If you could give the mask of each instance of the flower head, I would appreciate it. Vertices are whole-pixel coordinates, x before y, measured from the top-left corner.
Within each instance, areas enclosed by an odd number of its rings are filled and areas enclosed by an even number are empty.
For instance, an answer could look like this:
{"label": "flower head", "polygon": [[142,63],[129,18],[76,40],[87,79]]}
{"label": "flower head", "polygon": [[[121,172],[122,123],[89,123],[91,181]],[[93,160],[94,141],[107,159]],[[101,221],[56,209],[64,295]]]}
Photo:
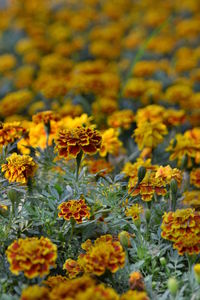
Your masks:
{"label": "flower head", "polygon": [[43,287],[36,285],[32,285],[34,286],[30,286],[24,289],[22,292],[20,300],[49,300],[49,289],[45,287]]}
{"label": "flower head", "polygon": [[143,206],[142,206],[137,203],[135,204],[134,204],[129,208],[127,208],[125,214],[126,212],[126,216],[128,216],[132,217],[133,221],[138,221],[136,220],[140,219],[140,215],[143,211]]}
{"label": "flower head", "polygon": [[78,154],[82,151],[87,154],[92,155],[93,155],[99,150],[101,146],[101,142],[102,138],[99,132],[91,128],[77,127],[77,128],[70,130],[60,130],[58,137],[56,141],[56,148],[58,152],[59,156],[67,158],[69,157],[76,158]]}
{"label": "flower head", "polygon": [[13,154],[9,156],[6,160],[7,160],[7,163],[2,165],[2,172],[5,172],[4,177],[10,181],[8,182],[18,182],[24,184],[26,184],[29,178],[33,177],[37,169],[37,165],[34,161],[33,158],[27,155],[18,155],[17,153],[13,153]]}
{"label": "flower head", "polygon": [[18,139],[22,137],[23,133],[24,135],[26,131],[20,124],[20,122],[13,122],[11,123],[0,123],[0,147],[3,146],[7,145],[14,142]]}
{"label": "flower head", "polygon": [[58,207],[58,208],[60,211],[58,215],[60,218],[64,218],[66,220],[70,220],[72,217],[76,222],[77,223],[82,223],[84,217],[85,218],[90,218],[90,209],[86,204],[84,199],[79,199],[81,200],[70,200],[66,202],[61,203]]}
{"label": "flower head", "polygon": [[18,275],[20,271],[25,273],[23,274],[28,278],[34,278],[38,276],[42,277],[48,274],[51,267],[56,267],[55,262],[57,258],[57,249],[56,245],[52,243],[49,239],[45,237],[41,237],[40,239],[36,237],[20,239],[14,241],[11,245],[7,248],[6,253],[8,261],[10,264],[10,269],[13,274]]}
{"label": "flower head", "polygon": [[117,155],[118,155],[120,147],[122,146],[122,142],[118,139],[119,134],[118,130],[117,130],[113,128],[108,128],[110,129],[105,130],[102,135],[102,143],[100,151],[100,156],[104,157],[109,153],[116,156]]}
{"label": "flower head", "polygon": [[129,283],[131,290],[133,290],[144,291],[145,287],[144,286],[144,280],[142,275],[139,271],[135,271],[130,274]]}

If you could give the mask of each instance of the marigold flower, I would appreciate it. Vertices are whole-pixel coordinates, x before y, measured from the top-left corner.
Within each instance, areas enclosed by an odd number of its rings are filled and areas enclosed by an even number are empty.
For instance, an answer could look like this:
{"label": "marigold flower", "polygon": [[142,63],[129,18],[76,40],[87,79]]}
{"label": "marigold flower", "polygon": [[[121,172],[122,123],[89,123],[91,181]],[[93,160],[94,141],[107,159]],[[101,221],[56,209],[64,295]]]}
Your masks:
{"label": "marigold flower", "polygon": [[76,222],[77,224],[82,223],[84,217],[85,218],[90,218],[90,213],[89,211],[90,209],[86,204],[84,199],[79,199],[81,200],[70,200],[66,202],[61,203],[58,207],[59,210],[61,210],[58,215],[60,218],[64,218],[66,220],[70,220],[72,217]]}
{"label": "marigold flower", "polygon": [[3,146],[7,145],[11,143],[13,143],[18,139],[24,134],[25,134],[26,130],[20,125],[20,122],[12,122],[10,123],[0,123],[0,147]]}
{"label": "marigold flower", "polygon": [[178,254],[182,255],[187,252],[189,255],[196,254],[200,253],[200,213],[190,208],[185,209],[179,209],[174,212],[165,212],[163,216],[163,221],[161,227],[162,231],[161,236],[165,239],[169,240],[173,242],[173,247],[178,250]]}
{"label": "marigold flower", "polygon": [[49,300],[49,292],[48,288],[39,286],[37,285],[32,285],[34,286],[30,286],[24,289],[22,292],[20,300]]}
{"label": "marigold flower", "polygon": [[183,194],[184,197],[183,202],[184,205],[193,207],[197,209],[200,208],[200,191],[198,190],[194,190],[192,191],[188,191]]}
{"label": "marigold flower", "polygon": [[149,298],[146,293],[147,292],[142,291],[138,291],[134,290],[135,291],[129,290],[120,297],[120,300],[149,300]]}
{"label": "marigold flower", "polygon": [[[105,273],[106,269],[107,269],[114,273],[120,268],[124,267],[125,261],[125,253],[119,241],[115,241],[111,235],[105,235],[95,240],[94,244],[91,243],[90,240],[83,244],[82,247],[83,249],[87,249],[85,254],[81,254],[78,258],[78,262],[84,271],[84,272],[93,274],[99,276]],[[88,246],[85,248],[85,244]],[[89,246],[88,244],[89,241]]]}
{"label": "marigold flower", "polygon": [[103,284],[99,284],[99,285],[90,287],[84,291],[77,294],[76,299],[79,300],[93,300],[95,294],[95,300],[119,300],[119,297],[115,290],[109,287],[105,287]]}
{"label": "marigold flower", "polygon": [[134,204],[129,208],[126,209],[126,213],[125,211],[126,216],[128,216],[132,217],[133,221],[138,221],[136,220],[140,219],[140,214],[143,213],[143,206],[142,206],[137,203],[135,204]]}
{"label": "marigold flower", "polygon": [[176,168],[173,168],[173,169],[168,165],[164,167],[162,166],[158,167],[158,168],[155,175],[156,178],[161,178],[166,181],[167,184],[170,184],[171,180],[174,179],[176,180],[179,186],[181,186],[180,185],[182,181],[182,174],[180,170]]}
{"label": "marigold flower", "polygon": [[136,162],[132,164],[133,163],[127,162],[124,166],[124,167],[122,171],[126,176],[133,177],[137,176],[138,171],[140,167],[144,167],[147,170],[154,170],[158,167],[156,165],[152,165],[151,163],[151,159],[144,160],[141,158],[137,158]]}
{"label": "marigold flower", "polygon": [[164,120],[165,108],[161,106],[157,105],[153,104],[155,105],[148,105],[145,107],[137,110],[136,116],[136,120],[137,124],[147,122],[163,122]]}
{"label": "marigold flower", "polygon": [[87,164],[88,170],[91,174],[95,174],[100,173],[102,175],[104,175],[110,173],[113,169],[112,165],[104,159],[92,160],[91,158],[90,160],[86,160],[85,162],[86,166]]}
{"label": "marigold flower", "polygon": [[56,142],[56,148],[58,152],[59,156],[67,158],[70,156],[75,158],[82,151],[87,154],[92,155],[94,154],[100,149],[101,145],[102,138],[99,132],[91,128],[78,127],[72,130],[60,130]]}
{"label": "marigold flower", "polygon": [[40,112],[32,116],[32,121],[36,124],[40,123],[44,123],[46,126],[51,120],[55,121],[59,121],[60,120],[60,116],[54,112],[52,111],[42,111],[44,112]]}
{"label": "marigold flower", "polygon": [[140,123],[138,124],[138,128],[136,128],[133,135],[135,138],[136,143],[138,144],[138,148],[141,150],[145,148],[146,147],[153,148],[155,147],[163,141],[163,136],[167,134],[168,132],[166,127],[163,123],[155,122],[143,122],[145,123]]}
{"label": "marigold flower", "polygon": [[50,300],[60,300],[69,298],[70,299],[76,299],[76,296],[80,293],[85,291],[92,286],[96,285],[95,284],[95,280],[88,276],[82,276],[82,277],[70,280],[68,280],[68,282],[61,283],[53,288],[50,294]]}
{"label": "marigold flower", "polygon": [[108,116],[108,121],[107,121],[109,126],[113,128],[122,128],[126,130],[130,129],[132,122],[133,124],[134,118],[134,114],[131,110],[127,109],[128,110],[123,110],[114,112],[109,118]]}
{"label": "marigold flower", "polygon": [[79,264],[78,263],[78,262],[72,259],[67,259],[64,264],[63,267],[64,270],[66,270],[68,275],[70,279],[77,277],[77,275],[81,273],[83,270]]}
{"label": "marigold flower", "polygon": [[200,188],[200,168],[196,168],[198,169],[193,169],[190,174],[190,183],[199,188]]}
{"label": "marigold flower", "polygon": [[61,275],[56,275],[54,276],[49,276],[46,280],[42,281],[42,284],[46,285],[48,288],[52,289],[57,286],[61,283],[65,283],[69,281],[69,279],[68,278]]}
{"label": "marigold flower", "polygon": [[10,264],[10,269],[13,274],[18,275],[20,271],[25,273],[23,274],[28,278],[34,278],[38,276],[42,277],[48,274],[51,267],[56,267],[55,262],[57,258],[57,249],[56,245],[52,243],[49,239],[45,237],[41,237],[40,239],[36,237],[20,239],[14,241],[11,245],[7,248],[6,253],[8,261]]}
{"label": "marigold flower", "polygon": [[4,55],[0,55],[0,73],[4,73],[12,69],[13,69],[13,66],[14,68],[16,64],[16,60],[15,56],[14,56],[10,54],[2,54]]}
{"label": "marigold flower", "polygon": [[129,283],[131,290],[133,290],[144,291],[145,287],[144,284],[144,280],[142,274],[138,271],[134,272],[133,271],[130,275],[129,279]]}
{"label": "marigold flower", "polygon": [[200,264],[195,264],[193,270],[194,268],[194,271],[195,277],[198,283],[200,284]]}
{"label": "marigold flower", "polygon": [[8,182],[18,182],[24,184],[26,184],[29,178],[33,177],[37,169],[37,165],[34,161],[33,158],[27,155],[18,155],[17,153],[13,153],[6,159],[8,163],[1,165],[2,172],[5,172],[4,177],[10,181]]}
{"label": "marigold flower", "polygon": [[122,143],[118,138],[119,134],[118,130],[117,130],[113,128],[108,128],[110,129],[105,130],[102,135],[102,143],[100,151],[100,156],[104,157],[109,153],[115,156],[117,156],[119,152],[120,147],[122,147]]}

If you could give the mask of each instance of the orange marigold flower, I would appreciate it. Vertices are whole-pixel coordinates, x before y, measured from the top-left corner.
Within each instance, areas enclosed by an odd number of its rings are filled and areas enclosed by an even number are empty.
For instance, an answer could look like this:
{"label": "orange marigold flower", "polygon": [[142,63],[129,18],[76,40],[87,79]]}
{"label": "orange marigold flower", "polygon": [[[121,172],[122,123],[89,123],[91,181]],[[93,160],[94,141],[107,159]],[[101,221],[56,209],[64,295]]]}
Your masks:
{"label": "orange marigold flower", "polygon": [[46,285],[48,288],[52,289],[57,286],[61,283],[65,283],[69,281],[69,279],[68,278],[61,275],[57,275],[55,276],[49,276],[46,280],[42,281],[42,284]]}
{"label": "orange marigold flower", "polygon": [[90,209],[86,204],[84,199],[79,199],[81,200],[70,200],[66,202],[61,203],[58,207],[59,210],[61,210],[58,215],[60,218],[64,218],[66,220],[70,220],[72,217],[76,222],[77,224],[82,223],[84,217],[85,218],[90,218]]}
{"label": "orange marigold flower", "polygon": [[182,180],[182,174],[180,170],[176,168],[172,169],[169,165],[166,166],[162,166],[158,167],[157,172],[156,170],[155,178],[161,178],[166,181],[167,185],[168,184],[170,183],[172,179],[175,179],[180,187]]}
{"label": "orange marigold flower", "polygon": [[190,174],[190,183],[199,188],[200,188],[200,168],[196,168],[198,169],[193,169]]}
{"label": "orange marigold flower", "polygon": [[151,164],[151,159],[144,160],[141,158],[137,158],[136,162],[132,164],[133,163],[127,162],[124,166],[124,167],[122,171],[126,176],[133,177],[137,176],[138,171],[140,167],[145,167],[146,170],[153,170],[157,168],[157,166]]}
{"label": "orange marigold flower", "polygon": [[173,242],[173,247],[178,250],[178,254],[182,255],[187,252],[189,255],[196,254],[200,253],[200,213],[190,208],[185,209],[179,209],[174,212],[165,212],[163,216],[163,221],[161,227],[162,231],[161,236],[165,239],[169,240]]}
{"label": "orange marigold flower", "polygon": [[134,114],[132,110],[127,109],[125,110],[117,111],[113,113],[113,114],[108,117],[108,125],[113,128],[122,128],[127,130],[130,129],[132,122],[133,124],[134,118]]}
{"label": "orange marigold flower", "polygon": [[128,216],[132,217],[133,221],[137,221],[136,220],[140,219],[140,214],[143,213],[143,206],[142,206],[137,203],[135,204],[134,204],[129,208],[127,208],[125,213],[127,217]]}
{"label": "orange marigold flower", "polygon": [[87,154],[92,155],[94,154],[100,149],[101,145],[102,138],[99,132],[91,128],[77,127],[77,128],[70,130],[60,130],[58,137],[56,141],[56,149],[58,150],[59,156],[67,158],[69,157],[76,158],[78,154],[82,151]]}
{"label": "orange marigold flower", "polygon": [[43,287],[36,285],[32,285],[34,286],[30,286],[24,289],[22,292],[20,300],[49,300],[49,289],[45,287]]}
{"label": "orange marigold flower", "polygon": [[89,288],[84,291],[77,294],[76,299],[77,300],[93,300],[95,296],[95,300],[119,300],[119,297],[115,290],[110,287],[106,287],[102,284],[100,284],[98,285],[89,287]]}
{"label": "orange marigold flower", "polygon": [[24,272],[24,275],[28,278],[34,278],[38,276],[42,277],[48,274],[51,267],[56,267],[55,262],[57,258],[57,246],[51,242],[48,238],[44,237],[39,238],[37,237],[33,237],[31,238],[19,239],[14,241],[11,245],[7,248],[6,253],[8,261],[10,264],[10,271],[14,274],[18,276],[19,272]]}
{"label": "orange marigold flower", "polygon": [[82,277],[69,280],[67,281],[69,282],[61,283],[53,288],[50,295],[51,295],[51,300],[56,300],[67,299],[75,299],[78,294],[85,291],[92,286],[96,285],[95,284],[95,280],[88,276],[82,276]]}
{"label": "orange marigold flower", "polygon": [[136,120],[137,124],[147,122],[163,122],[164,118],[165,108],[159,105],[152,104],[154,105],[148,105],[143,108],[137,110],[136,116]]}
{"label": "orange marigold flower", "polygon": [[20,122],[13,122],[9,123],[0,123],[0,147],[3,146],[7,145],[10,143],[14,143],[17,139],[21,138],[24,133],[25,135],[26,130],[20,125]]}
{"label": "orange marigold flower", "polygon": [[120,297],[120,300],[149,300],[149,298],[146,293],[147,292],[142,291],[138,291],[134,290],[135,291],[130,290],[128,291]]}
{"label": "orange marigold flower", "polygon": [[70,279],[77,277],[77,275],[81,273],[83,271],[81,267],[78,263],[78,262],[72,259],[67,259],[64,264],[63,267],[64,270],[66,270],[68,275]]}
{"label": "orange marigold flower", "polygon": [[130,274],[129,283],[131,290],[133,290],[144,291],[145,287],[144,284],[144,280],[142,275],[139,271],[135,271]]}
{"label": "orange marigold flower", "polygon": [[56,113],[52,111],[42,111],[44,112],[40,112],[32,116],[32,120],[35,124],[44,123],[46,126],[51,120],[55,121],[59,121],[60,119],[60,118],[59,114]]}
{"label": "orange marigold flower", "polygon": [[138,148],[141,150],[145,148],[146,147],[153,148],[155,147],[163,141],[163,136],[167,134],[168,132],[166,127],[163,123],[155,122],[145,122],[143,123],[139,123],[137,128],[135,130],[133,135],[135,138],[136,143],[138,144]]}
{"label": "orange marigold flower", "polygon": [[[105,235],[95,240],[94,244],[90,243],[89,239],[89,246],[87,246],[86,254],[81,254],[78,258],[78,262],[85,272],[100,276],[105,273],[106,269],[107,269],[114,273],[120,268],[124,267],[125,261],[125,253],[119,241],[113,239],[112,235]],[[81,246],[85,250],[85,243]],[[86,244],[88,244],[88,241],[86,241]]]}
{"label": "orange marigold flower", "polygon": [[122,143],[118,138],[119,134],[118,130],[117,130],[113,128],[108,128],[110,129],[105,130],[102,135],[102,143],[100,151],[100,156],[104,157],[109,153],[115,156],[117,156],[119,152],[120,147],[122,147]]}
{"label": "orange marigold flower", "polygon": [[13,153],[6,159],[8,163],[1,165],[2,172],[5,172],[4,177],[10,181],[8,182],[18,182],[24,184],[26,184],[29,178],[33,177],[37,169],[37,165],[34,161],[33,158],[27,155],[18,155],[17,153]]}
{"label": "orange marigold flower", "polygon": [[91,174],[101,173],[99,174],[104,175],[105,175],[111,172],[113,169],[112,165],[104,159],[93,160],[91,159],[86,161],[85,162],[86,166],[87,164],[88,170]]}

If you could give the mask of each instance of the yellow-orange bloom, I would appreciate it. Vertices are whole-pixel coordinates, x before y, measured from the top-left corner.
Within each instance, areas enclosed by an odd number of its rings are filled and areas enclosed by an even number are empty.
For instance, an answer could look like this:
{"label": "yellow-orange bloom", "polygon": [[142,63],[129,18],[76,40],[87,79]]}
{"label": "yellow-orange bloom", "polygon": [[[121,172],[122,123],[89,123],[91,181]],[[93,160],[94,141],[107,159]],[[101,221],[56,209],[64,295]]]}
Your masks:
{"label": "yellow-orange bloom", "polygon": [[118,155],[120,147],[122,147],[122,142],[118,139],[119,134],[118,130],[117,130],[113,128],[110,128],[106,130],[102,133],[102,143],[100,151],[100,156],[104,157],[108,154],[111,154],[115,156]]}
{"label": "yellow-orange bloom", "polygon": [[132,291],[133,290],[144,291],[145,288],[144,283],[144,279],[142,275],[139,271],[134,271],[136,272],[132,272],[130,275],[129,281],[129,285]]}
{"label": "yellow-orange bloom", "polygon": [[142,123],[139,123],[137,128],[135,130],[133,135],[137,144],[139,149],[141,150],[145,148],[145,147],[152,148],[156,147],[158,144],[162,143],[165,134],[166,135],[168,132],[166,127],[163,123],[155,122],[146,122]]}
{"label": "yellow-orange bloom", "polygon": [[79,264],[78,263],[78,262],[72,259],[67,259],[64,264],[63,267],[64,270],[66,270],[68,275],[70,279],[77,277],[78,273],[79,274],[83,271]]}
{"label": "yellow-orange bloom", "polygon": [[2,172],[5,172],[4,177],[10,181],[8,182],[18,182],[24,184],[26,184],[29,178],[33,177],[37,169],[37,165],[34,161],[33,158],[27,155],[18,155],[17,153],[13,153],[6,159],[8,163],[1,165]]}
{"label": "yellow-orange bloom", "polygon": [[21,137],[22,137],[23,133],[24,135],[26,131],[20,124],[20,122],[13,122],[11,123],[0,123],[0,147],[3,146],[7,145],[14,142]]}
{"label": "yellow-orange bloom", "polygon": [[142,206],[137,203],[135,204],[134,204],[129,208],[127,208],[125,213],[127,217],[128,216],[132,217],[133,221],[137,221],[136,220],[140,219],[140,214],[143,213],[143,206]]}
{"label": "yellow-orange bloom", "polygon": [[195,208],[198,209],[200,208],[200,191],[198,190],[194,190],[190,191],[186,191],[183,195],[184,195],[183,204],[187,206],[190,206]]}
{"label": "yellow-orange bloom", "polygon": [[44,112],[40,112],[32,116],[32,119],[35,124],[44,123],[46,125],[52,120],[56,121],[60,120],[60,118],[59,114],[54,113],[56,112],[50,111],[42,111]]}
{"label": "yellow-orange bloom", "polygon": [[198,169],[193,169],[190,174],[190,183],[199,188],[200,188],[200,168],[196,168]]}
{"label": "yellow-orange bloom", "polygon": [[70,220],[72,217],[76,222],[77,223],[82,223],[84,217],[85,218],[90,218],[90,209],[86,204],[84,199],[79,199],[81,200],[70,200],[66,202],[61,203],[58,207],[59,210],[61,210],[58,215],[60,218],[64,218],[66,220]]}
{"label": "yellow-orange bloom", "polygon": [[49,292],[48,288],[39,286],[37,285],[32,285],[34,286],[30,286],[24,289],[22,292],[20,300],[49,300]]}
{"label": "yellow-orange bloom", "polygon": [[146,293],[147,292],[141,291],[133,290],[135,291],[130,290],[128,291],[120,297],[120,300],[149,300],[149,298]]}
{"label": "yellow-orange bloom", "polygon": [[122,128],[128,130],[131,126],[134,120],[134,114],[132,110],[127,109],[125,110],[117,111],[113,113],[113,114],[108,117],[108,125],[113,128]]}
{"label": "yellow-orange bloom", "polygon": [[76,158],[78,154],[82,151],[87,154],[92,155],[94,154],[100,149],[101,145],[102,138],[99,132],[91,128],[77,127],[77,128],[70,130],[64,130],[64,129],[59,131],[58,137],[56,140],[56,148],[58,152],[59,156],[67,158],[69,157]]}
{"label": "yellow-orange bloom", "polygon": [[182,255],[187,252],[189,255],[196,254],[200,253],[200,212],[193,210],[195,209],[188,208],[186,209],[179,209],[174,212],[165,212],[163,216],[163,221],[161,227],[162,231],[161,236],[165,239],[169,240],[173,242],[173,247],[178,250],[178,254]]}
{"label": "yellow-orange bloom", "polygon": [[56,267],[55,262],[57,258],[57,246],[51,242],[48,238],[44,237],[39,238],[37,237],[33,237],[31,238],[19,239],[14,241],[11,245],[7,248],[6,253],[8,261],[10,264],[10,269],[13,274],[18,275],[20,271],[25,273],[23,274],[28,278],[34,278],[38,276],[42,277],[48,274],[51,267]]}

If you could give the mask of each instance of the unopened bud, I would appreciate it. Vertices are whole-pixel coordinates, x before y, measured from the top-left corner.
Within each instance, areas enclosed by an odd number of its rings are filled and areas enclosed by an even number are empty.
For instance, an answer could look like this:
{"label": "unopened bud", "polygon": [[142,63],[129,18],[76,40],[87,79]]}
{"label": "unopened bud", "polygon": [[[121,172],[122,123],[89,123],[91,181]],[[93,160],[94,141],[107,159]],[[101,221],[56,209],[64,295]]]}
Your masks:
{"label": "unopened bud", "polygon": [[18,198],[18,194],[16,190],[12,189],[10,189],[7,193],[8,198],[9,198],[12,203],[16,202],[17,198]]}
{"label": "unopened bud", "polygon": [[184,155],[181,162],[181,169],[183,169],[187,167],[188,159],[187,155]]}
{"label": "unopened bud", "polygon": [[146,168],[142,166],[141,166],[138,171],[138,184],[144,179],[146,172]]}
{"label": "unopened bud", "polygon": [[151,210],[150,209],[146,209],[145,212],[145,216],[147,223],[149,223],[151,216]]}
{"label": "unopened bud", "polygon": [[170,187],[171,191],[173,194],[177,194],[178,187],[177,182],[175,179],[172,179],[170,183]]}
{"label": "unopened bud", "polygon": [[128,232],[124,231],[121,231],[118,236],[120,242],[123,247],[126,248],[129,246],[129,236]]}
{"label": "unopened bud", "polygon": [[168,288],[170,292],[173,296],[175,296],[178,290],[178,283],[176,279],[176,278],[171,277],[171,278],[168,279]]}
{"label": "unopened bud", "polygon": [[167,263],[165,258],[163,257],[161,257],[160,260],[160,262],[162,266],[166,266]]}

